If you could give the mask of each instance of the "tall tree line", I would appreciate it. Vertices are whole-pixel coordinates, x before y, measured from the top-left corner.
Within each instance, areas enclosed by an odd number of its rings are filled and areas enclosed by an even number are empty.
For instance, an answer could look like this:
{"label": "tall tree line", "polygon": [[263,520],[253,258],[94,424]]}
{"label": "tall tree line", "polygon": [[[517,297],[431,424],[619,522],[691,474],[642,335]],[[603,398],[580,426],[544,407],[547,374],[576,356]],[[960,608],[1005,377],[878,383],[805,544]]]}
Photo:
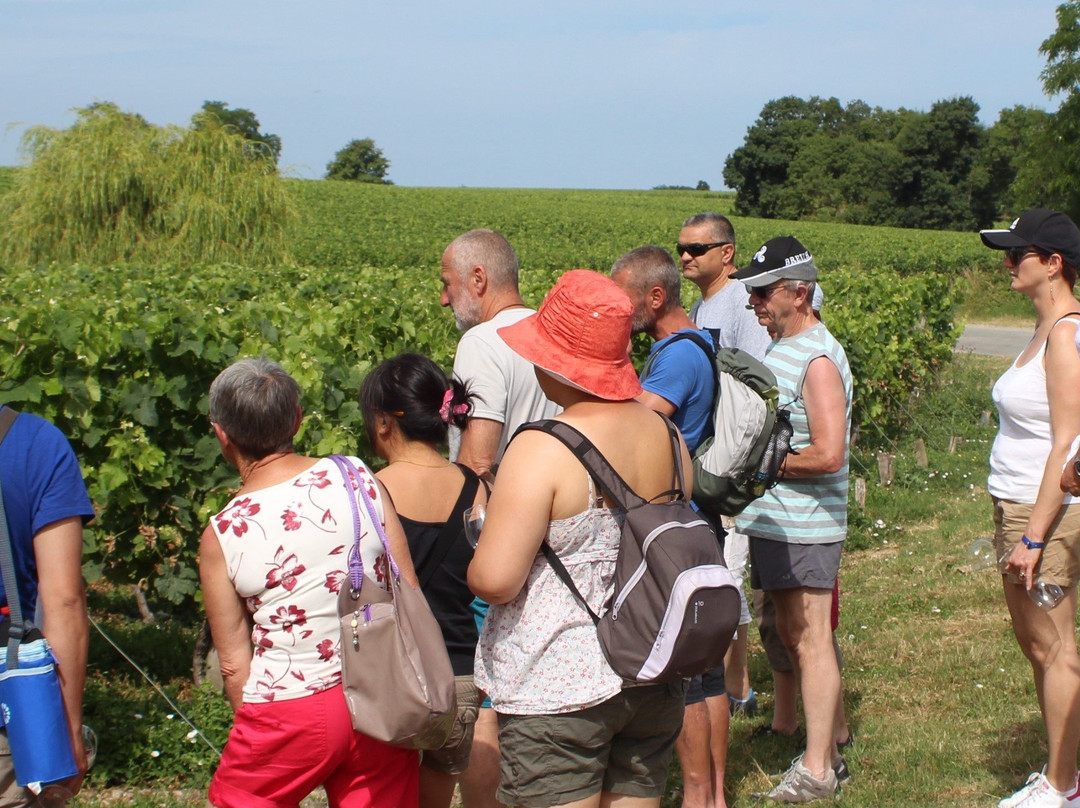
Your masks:
{"label": "tall tree line", "polygon": [[1021,106],[1002,110],[992,127],[978,122],[979,107],[970,96],[940,100],[927,111],[874,109],[859,99],[844,105],[836,99],[786,97],[768,101],[742,143],[726,160],[723,173],[725,183],[737,192],[736,210],[741,214],[769,218],[809,218],[850,223],[941,229],[970,229],[988,226],[1032,206],[1056,208],[1080,218],[1080,0],[1071,0],[1057,7],[1058,29],[1039,47],[1048,64],[1041,77],[1047,96],[1064,96],[1057,113]]}

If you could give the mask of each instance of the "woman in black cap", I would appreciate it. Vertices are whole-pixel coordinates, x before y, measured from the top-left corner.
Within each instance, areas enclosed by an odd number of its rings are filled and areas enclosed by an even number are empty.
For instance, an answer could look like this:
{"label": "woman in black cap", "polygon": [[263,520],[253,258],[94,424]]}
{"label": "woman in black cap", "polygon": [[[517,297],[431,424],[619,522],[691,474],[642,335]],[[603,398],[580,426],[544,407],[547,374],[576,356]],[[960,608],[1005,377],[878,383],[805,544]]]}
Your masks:
{"label": "woman in black cap", "polygon": [[1017,640],[1033,669],[1038,697],[1048,736],[1048,761],[1041,772],[1032,773],[1023,788],[999,803],[999,808],[1080,806],[1080,790],[1077,783],[1077,753],[1080,742],[1080,663],[1075,638],[1077,583],[1080,578],[1080,502],[1060,491],[1059,479],[1072,440],[1080,426],[1080,359],[1074,341],[1080,321],[1080,303],[1073,294],[1080,257],[1080,230],[1062,213],[1034,208],[1024,213],[1006,230],[983,230],[980,234],[987,247],[1005,251],[1004,267],[1008,270],[1012,289],[1030,298],[1037,314],[1036,330],[1029,344],[993,387],[993,398],[1001,422],[991,453],[988,489],[994,501],[995,543],[1002,566],[1004,590]]}

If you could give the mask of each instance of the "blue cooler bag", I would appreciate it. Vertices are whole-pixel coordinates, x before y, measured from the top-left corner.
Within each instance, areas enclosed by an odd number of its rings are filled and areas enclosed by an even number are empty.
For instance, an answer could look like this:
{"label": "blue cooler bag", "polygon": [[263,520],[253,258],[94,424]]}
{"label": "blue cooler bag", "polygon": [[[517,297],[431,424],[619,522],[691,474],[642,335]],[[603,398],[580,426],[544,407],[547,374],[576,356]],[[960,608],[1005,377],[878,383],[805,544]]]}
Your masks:
{"label": "blue cooler bag", "polygon": [[[19,644],[17,666],[0,665],[0,716],[8,737],[17,784],[22,787],[65,780],[77,774],[78,769],[73,752],[54,657],[46,640],[42,638]],[[4,662],[4,655],[0,653],[0,662]]]}

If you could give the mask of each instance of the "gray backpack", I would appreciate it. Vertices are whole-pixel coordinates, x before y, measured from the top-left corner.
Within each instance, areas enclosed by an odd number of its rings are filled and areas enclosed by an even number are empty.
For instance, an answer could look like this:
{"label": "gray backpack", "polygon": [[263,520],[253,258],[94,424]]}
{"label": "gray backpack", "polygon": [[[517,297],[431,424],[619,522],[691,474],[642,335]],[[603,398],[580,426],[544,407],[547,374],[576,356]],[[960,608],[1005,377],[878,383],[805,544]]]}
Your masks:
{"label": "gray backpack", "polygon": [[[702,442],[693,453],[694,476],[693,499],[707,513],[734,516],[776,483],[787,454],[794,453],[790,446],[792,430],[788,413],[778,407],[778,390],[775,376],[764,364],[740,349],[715,348],[701,334],[681,332],[672,337],[662,350],[674,342],[688,338],[705,351],[712,362],[716,384],[712,415],[713,435]],[[643,371],[642,377],[646,379],[652,358]]]}
{"label": "gray backpack", "polygon": [[596,626],[600,645],[612,669],[629,683],[665,683],[706,672],[720,665],[736,628],[740,611],[740,594],[732,574],[725,565],[721,546],[710,524],[683,498],[683,478],[677,429],[665,418],[671,439],[673,462],[673,489],[661,495],[666,501],[647,501],[637,495],[584,435],[563,421],[547,420],[523,425],[520,430],[540,430],[560,440],[574,453],[604,492],[608,502],[626,511],[610,599],[599,616],[589,608],[555,551],[545,541],[540,548],[557,575],[583,605]]}

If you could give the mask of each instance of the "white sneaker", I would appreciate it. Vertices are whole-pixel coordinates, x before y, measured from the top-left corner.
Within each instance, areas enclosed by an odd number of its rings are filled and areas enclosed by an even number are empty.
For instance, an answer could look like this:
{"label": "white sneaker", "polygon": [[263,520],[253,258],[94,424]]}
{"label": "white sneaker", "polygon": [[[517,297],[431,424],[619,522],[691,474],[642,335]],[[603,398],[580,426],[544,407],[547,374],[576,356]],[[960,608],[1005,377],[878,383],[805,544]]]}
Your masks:
{"label": "white sneaker", "polygon": [[1046,778],[1044,768],[1042,772],[1033,773],[1029,776],[1026,785],[1009,797],[999,801],[999,808],[1080,808],[1080,782],[1068,793],[1061,792],[1052,787]]}
{"label": "white sneaker", "polygon": [[753,794],[754,799],[767,799],[784,803],[803,803],[832,798],[837,794],[839,787],[835,773],[831,767],[826,770],[826,779],[816,780],[809,769],[802,765],[803,755],[799,755],[792,761],[792,765],[783,775],[779,784],[770,791]]}

